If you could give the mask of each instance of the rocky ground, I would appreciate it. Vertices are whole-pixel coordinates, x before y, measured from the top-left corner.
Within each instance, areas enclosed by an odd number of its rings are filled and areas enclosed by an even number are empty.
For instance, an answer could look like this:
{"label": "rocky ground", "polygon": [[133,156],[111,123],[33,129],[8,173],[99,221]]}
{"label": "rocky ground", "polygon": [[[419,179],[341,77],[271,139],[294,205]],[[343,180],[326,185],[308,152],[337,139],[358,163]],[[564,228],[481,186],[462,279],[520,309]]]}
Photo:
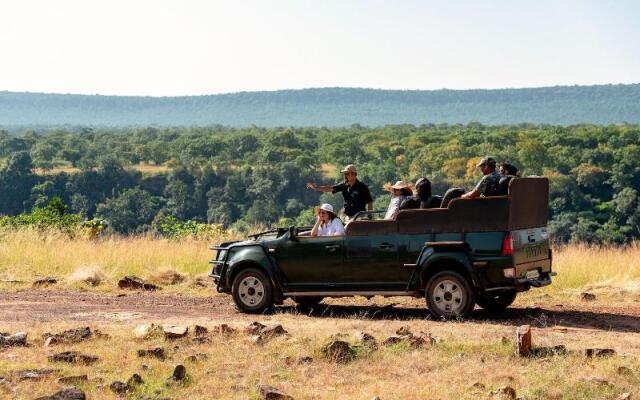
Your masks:
{"label": "rocky ground", "polygon": [[[49,399],[114,398],[290,398],[415,398],[630,398],[640,386],[640,303],[635,300],[614,302],[588,296],[578,297],[572,301],[553,296],[523,295],[505,314],[490,316],[479,309],[466,321],[435,321],[430,318],[421,299],[391,298],[329,300],[315,310],[299,310],[291,302],[277,308],[273,314],[256,316],[237,313],[229,295],[198,296],[129,290],[107,293],[88,291],[51,290],[45,288],[0,293],[0,356],[0,398],[30,399],[49,395]],[[516,354],[516,329],[530,324],[533,346],[524,356]]]}

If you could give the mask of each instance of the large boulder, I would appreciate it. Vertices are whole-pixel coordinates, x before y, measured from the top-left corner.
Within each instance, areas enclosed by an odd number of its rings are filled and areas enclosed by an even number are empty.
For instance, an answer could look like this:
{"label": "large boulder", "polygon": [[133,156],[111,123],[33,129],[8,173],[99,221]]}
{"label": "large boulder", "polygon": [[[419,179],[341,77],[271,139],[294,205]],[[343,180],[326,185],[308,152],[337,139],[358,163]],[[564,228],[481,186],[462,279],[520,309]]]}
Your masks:
{"label": "large boulder", "polygon": [[79,389],[75,388],[66,388],[49,396],[45,396],[36,398],[35,400],[86,400],[86,396],[84,392]]}
{"label": "large boulder", "polygon": [[258,385],[257,390],[261,400],[293,400],[293,397],[288,395],[276,388],[272,386],[266,385]]}

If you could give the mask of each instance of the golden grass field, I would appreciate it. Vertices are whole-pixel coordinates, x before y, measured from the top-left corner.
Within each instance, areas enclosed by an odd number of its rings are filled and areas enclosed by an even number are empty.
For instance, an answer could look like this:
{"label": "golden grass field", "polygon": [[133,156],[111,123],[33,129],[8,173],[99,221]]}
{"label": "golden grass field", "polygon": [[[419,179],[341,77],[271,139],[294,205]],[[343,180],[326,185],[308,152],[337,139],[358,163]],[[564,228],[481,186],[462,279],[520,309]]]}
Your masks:
{"label": "golden grass field", "polygon": [[[640,396],[640,335],[634,327],[640,326],[640,246],[636,244],[623,248],[574,245],[558,248],[554,251],[554,270],[559,272],[552,286],[520,295],[511,314],[500,318],[478,316],[466,321],[432,321],[421,314],[386,311],[382,318],[368,311],[393,305],[405,310],[422,309],[422,299],[335,299],[328,302],[346,308],[344,315],[306,315],[289,306],[270,315],[250,316],[233,312],[230,297],[192,283],[209,273],[210,242],[202,240],[173,241],[149,237],[104,237],[96,240],[25,231],[2,232],[0,239],[0,315],[0,332],[28,331],[30,347],[0,349],[0,376],[9,380],[0,386],[0,399],[32,399],[62,389],[55,379],[63,376],[86,374],[90,380],[77,386],[91,399],[117,399],[108,386],[114,380],[126,381],[133,373],[139,373],[146,382],[124,397],[135,399],[258,399],[257,384],[273,385],[296,399],[440,399],[500,398],[490,393],[505,384],[514,388],[521,399],[619,399]],[[116,281],[126,273],[161,282],[166,274],[158,271],[174,271],[186,276],[185,282],[164,286],[160,294],[141,294],[170,300],[169,295],[202,298],[216,295],[219,312],[181,313],[160,317],[141,308],[135,316],[117,319],[97,313],[80,317],[24,317],[19,308],[27,305],[7,299],[13,294],[55,290],[100,292],[105,300],[117,298]],[[240,331],[233,335],[210,334],[211,343],[195,344],[190,337],[169,342],[160,337],[143,340],[133,339],[132,329],[142,322],[204,325],[211,330],[224,322]],[[565,345],[569,351],[566,355],[524,358],[513,355],[515,327],[525,323],[533,325],[534,346]],[[111,335],[111,339],[91,339],[82,343],[44,347],[41,334],[86,325]],[[415,350],[403,343],[387,347],[379,344],[403,325],[415,332],[425,331],[437,338],[437,343]],[[282,324],[289,334],[258,345],[240,330],[255,320],[268,324]],[[323,355],[322,346],[336,336],[355,346],[356,358],[349,363],[337,363]],[[99,356],[102,360],[91,366],[50,363],[47,356],[68,349]],[[58,368],[51,378],[36,382],[12,380],[14,372],[31,368]],[[165,385],[175,364],[185,364],[190,379],[183,385]],[[137,358],[136,350],[162,346],[169,356],[165,361]],[[359,346],[354,334],[364,330],[377,338],[380,348],[371,352]],[[584,349],[592,347],[613,347],[618,354],[605,358],[585,358]],[[46,289],[30,289],[34,276],[57,276],[59,283]],[[594,292],[598,300],[586,304],[579,299],[582,291]],[[198,361],[184,360],[199,353],[207,355]],[[312,356],[311,363],[298,363],[299,357]],[[100,283],[93,287],[88,277],[97,277]],[[11,306],[20,317],[11,318]]]}

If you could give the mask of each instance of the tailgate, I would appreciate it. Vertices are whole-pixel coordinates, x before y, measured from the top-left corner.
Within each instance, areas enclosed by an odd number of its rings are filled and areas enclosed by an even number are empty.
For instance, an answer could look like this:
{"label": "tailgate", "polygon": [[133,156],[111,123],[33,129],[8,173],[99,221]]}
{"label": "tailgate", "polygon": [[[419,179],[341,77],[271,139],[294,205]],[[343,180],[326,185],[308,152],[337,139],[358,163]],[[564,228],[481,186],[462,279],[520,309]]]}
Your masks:
{"label": "tailgate", "polygon": [[546,227],[539,227],[537,228],[530,228],[512,231],[511,232],[513,243],[513,254],[514,264],[516,265],[535,262],[549,259],[550,257],[548,236]]}

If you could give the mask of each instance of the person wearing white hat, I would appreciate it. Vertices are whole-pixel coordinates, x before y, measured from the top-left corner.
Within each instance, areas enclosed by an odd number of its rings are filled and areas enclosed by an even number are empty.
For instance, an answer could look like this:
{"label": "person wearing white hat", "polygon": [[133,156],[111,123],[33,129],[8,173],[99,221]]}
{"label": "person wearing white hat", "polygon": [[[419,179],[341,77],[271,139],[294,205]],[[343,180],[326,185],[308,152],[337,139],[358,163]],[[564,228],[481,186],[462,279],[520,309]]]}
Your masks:
{"label": "person wearing white hat", "polygon": [[336,217],[332,205],[325,203],[320,206],[321,207],[316,208],[317,218],[314,226],[311,232],[311,236],[341,236],[345,234],[344,227],[340,219]]}
{"label": "person wearing white hat", "polygon": [[394,185],[388,184],[384,185],[384,189],[390,191],[392,194],[392,196],[384,219],[395,219],[395,217],[399,211],[401,203],[407,198],[413,195],[411,185],[403,181],[399,180]]}

